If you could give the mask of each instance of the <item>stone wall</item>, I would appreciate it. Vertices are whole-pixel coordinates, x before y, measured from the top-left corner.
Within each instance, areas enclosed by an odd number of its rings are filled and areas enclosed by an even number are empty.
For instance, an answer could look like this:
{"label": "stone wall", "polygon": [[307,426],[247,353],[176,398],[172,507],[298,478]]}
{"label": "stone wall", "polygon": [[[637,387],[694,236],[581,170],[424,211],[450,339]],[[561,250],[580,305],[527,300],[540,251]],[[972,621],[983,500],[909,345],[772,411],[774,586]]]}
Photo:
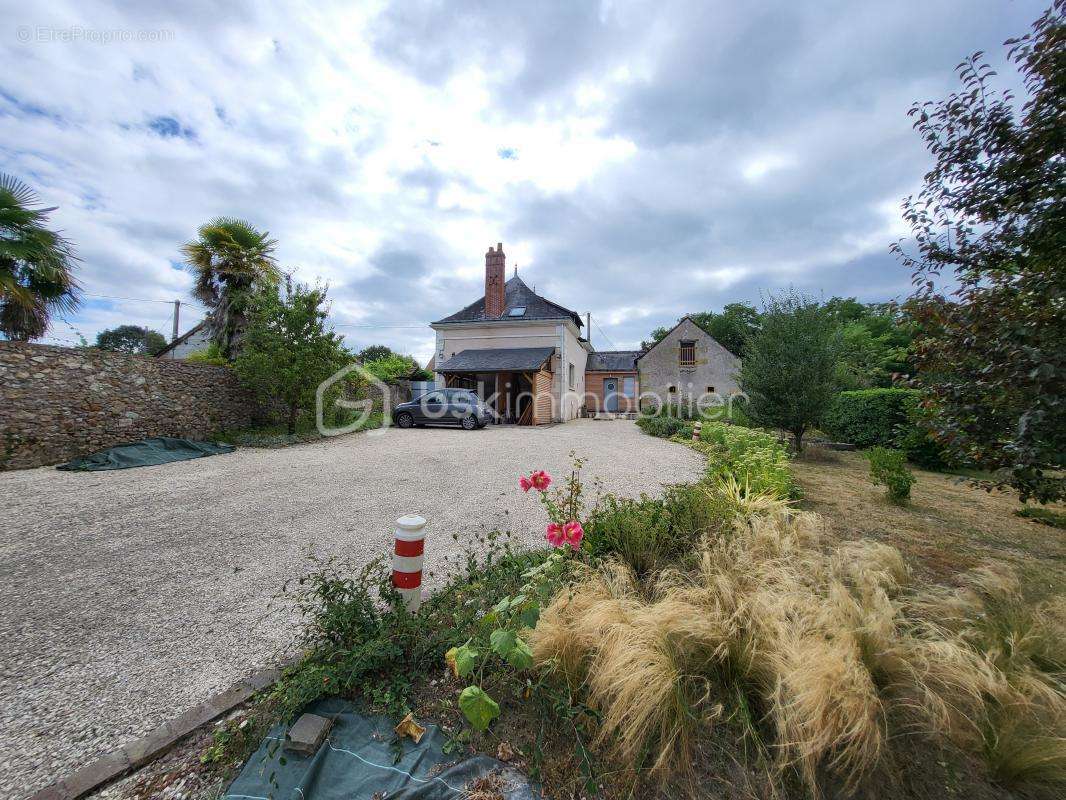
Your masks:
{"label": "stone wall", "polygon": [[235,375],[227,368],[86,349],[0,341],[0,469],[24,468],[58,463],[121,443],[157,436],[206,439],[224,429],[247,427],[258,417],[258,406],[240,386]]}

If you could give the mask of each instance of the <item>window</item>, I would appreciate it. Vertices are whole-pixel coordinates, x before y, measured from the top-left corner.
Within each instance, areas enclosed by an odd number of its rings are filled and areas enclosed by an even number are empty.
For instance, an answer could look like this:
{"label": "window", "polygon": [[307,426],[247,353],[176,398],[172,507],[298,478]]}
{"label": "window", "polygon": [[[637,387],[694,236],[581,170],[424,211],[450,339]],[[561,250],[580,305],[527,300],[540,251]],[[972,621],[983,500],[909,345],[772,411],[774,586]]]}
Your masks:
{"label": "window", "polygon": [[445,341],[443,337],[442,337],[439,344],[438,361],[443,361],[445,354]]}
{"label": "window", "polygon": [[623,389],[622,393],[624,397],[629,398],[635,397],[635,385],[636,379],[633,377],[623,377]]}
{"label": "window", "polygon": [[671,394],[676,394],[677,392],[677,387],[671,384],[668,388],[668,392]]}
{"label": "window", "polygon": [[680,341],[680,356],[679,360],[680,366],[695,366],[696,360],[695,351],[696,341]]}
{"label": "window", "polygon": [[574,390],[576,383],[576,372],[575,365],[571,363],[568,366],[568,374],[569,388]]}
{"label": "window", "polygon": [[713,386],[707,386],[706,391],[710,394],[714,394],[715,392],[715,387]]}
{"label": "window", "polygon": [[508,316],[513,317],[518,317],[523,316],[526,312],[526,307],[522,306],[513,308],[509,311]]}

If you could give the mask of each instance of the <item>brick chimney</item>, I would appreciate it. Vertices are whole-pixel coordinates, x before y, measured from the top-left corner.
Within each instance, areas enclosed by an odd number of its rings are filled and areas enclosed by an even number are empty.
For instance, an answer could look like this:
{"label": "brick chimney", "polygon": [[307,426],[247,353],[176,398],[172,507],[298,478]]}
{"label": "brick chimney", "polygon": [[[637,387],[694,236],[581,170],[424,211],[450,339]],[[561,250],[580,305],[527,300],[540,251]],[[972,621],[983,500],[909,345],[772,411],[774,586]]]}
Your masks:
{"label": "brick chimney", "polygon": [[498,243],[495,250],[490,246],[486,254],[485,279],[485,313],[487,317],[494,318],[502,316],[505,308],[505,291],[504,287],[505,275],[505,255],[502,248],[502,243]]}

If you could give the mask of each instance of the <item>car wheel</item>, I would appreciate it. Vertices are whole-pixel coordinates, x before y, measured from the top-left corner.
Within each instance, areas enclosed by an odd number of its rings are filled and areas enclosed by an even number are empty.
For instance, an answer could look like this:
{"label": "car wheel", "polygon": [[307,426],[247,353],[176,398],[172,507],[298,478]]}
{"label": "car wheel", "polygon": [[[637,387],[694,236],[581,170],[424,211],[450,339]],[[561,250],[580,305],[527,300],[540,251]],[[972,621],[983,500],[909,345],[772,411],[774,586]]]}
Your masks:
{"label": "car wheel", "polygon": [[412,427],[414,423],[413,416],[407,412],[402,412],[397,415],[395,421],[398,427],[406,429]]}
{"label": "car wheel", "polygon": [[478,426],[477,420],[472,416],[467,416],[462,419],[460,423],[463,429],[470,431],[475,430]]}

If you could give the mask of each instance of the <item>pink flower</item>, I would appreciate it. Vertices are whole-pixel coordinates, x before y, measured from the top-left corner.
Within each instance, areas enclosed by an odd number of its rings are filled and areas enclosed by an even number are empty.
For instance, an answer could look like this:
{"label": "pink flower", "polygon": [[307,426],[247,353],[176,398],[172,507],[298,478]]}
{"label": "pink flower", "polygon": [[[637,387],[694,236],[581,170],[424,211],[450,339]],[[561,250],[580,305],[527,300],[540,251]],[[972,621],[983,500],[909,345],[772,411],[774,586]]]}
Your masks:
{"label": "pink flower", "polygon": [[570,521],[565,524],[562,529],[563,538],[568,542],[574,551],[579,550],[584,533],[581,523],[577,521]]}
{"label": "pink flower", "polygon": [[549,543],[554,547],[560,547],[566,544],[566,535],[565,537],[563,526],[557,523],[552,523],[547,526],[545,537]]}
{"label": "pink flower", "polygon": [[520,476],[519,481],[520,488],[525,492],[529,492],[529,489],[533,487],[533,483],[530,479],[523,475],[524,476]]}
{"label": "pink flower", "polygon": [[542,492],[546,491],[552,482],[551,476],[543,470],[539,470],[532,473],[529,479],[531,482],[533,487]]}

